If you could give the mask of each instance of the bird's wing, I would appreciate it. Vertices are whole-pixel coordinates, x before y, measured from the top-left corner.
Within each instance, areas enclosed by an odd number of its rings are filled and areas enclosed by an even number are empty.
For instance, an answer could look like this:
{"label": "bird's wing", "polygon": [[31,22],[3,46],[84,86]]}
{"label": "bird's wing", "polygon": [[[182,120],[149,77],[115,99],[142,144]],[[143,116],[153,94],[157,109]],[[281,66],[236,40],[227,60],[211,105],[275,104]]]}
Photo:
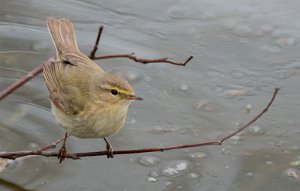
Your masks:
{"label": "bird's wing", "polygon": [[57,51],[57,62],[53,64],[45,64],[43,70],[43,74],[45,82],[50,94],[50,98],[57,108],[67,113],[75,114],[84,108],[84,102],[86,94],[89,84],[88,84],[91,73],[97,74],[103,73],[103,70],[96,64],[79,50],[76,41],[74,29],[71,21],[64,19],[56,19],[49,17],[47,24]]}
{"label": "bird's wing", "polygon": [[83,95],[79,87],[73,84],[67,83],[68,79],[66,79],[63,75],[63,70],[65,64],[61,62],[55,62],[57,63],[46,64],[44,65],[43,70],[43,74],[45,82],[46,85],[49,91],[50,96],[49,97],[53,104],[59,109],[67,114],[74,115],[78,114],[79,112],[83,110],[84,106],[83,101],[82,102]]}

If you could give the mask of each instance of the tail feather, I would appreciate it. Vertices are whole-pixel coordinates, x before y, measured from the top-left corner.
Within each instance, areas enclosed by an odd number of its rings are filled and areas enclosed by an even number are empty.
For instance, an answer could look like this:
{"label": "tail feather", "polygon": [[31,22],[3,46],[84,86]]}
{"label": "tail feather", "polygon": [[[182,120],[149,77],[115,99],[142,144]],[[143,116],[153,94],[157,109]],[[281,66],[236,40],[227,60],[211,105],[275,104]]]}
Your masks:
{"label": "tail feather", "polygon": [[57,51],[57,59],[60,60],[61,60],[61,54],[60,50],[62,46],[71,48],[74,50],[80,51],[77,45],[77,44],[74,30],[73,25],[70,20],[66,19],[57,19],[50,17],[47,20],[47,22],[48,28],[50,32],[55,45],[55,47]]}

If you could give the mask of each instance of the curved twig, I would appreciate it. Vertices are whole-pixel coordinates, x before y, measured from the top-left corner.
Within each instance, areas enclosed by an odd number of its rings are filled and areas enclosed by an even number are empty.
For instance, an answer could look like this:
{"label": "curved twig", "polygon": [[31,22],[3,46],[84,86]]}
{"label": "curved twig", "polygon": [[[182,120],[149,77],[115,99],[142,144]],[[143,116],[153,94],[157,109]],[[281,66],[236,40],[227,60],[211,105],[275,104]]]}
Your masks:
{"label": "curved twig", "polygon": [[42,64],[38,66],[19,79],[8,87],[2,91],[0,93],[0,101],[17,89],[28,81],[30,80],[42,72],[43,68],[43,66],[45,63],[54,62],[55,60],[53,56],[51,57],[50,57]]}
{"label": "curved twig", "polygon": [[155,63],[166,63],[174,65],[183,66],[185,66],[192,58],[193,60],[193,56],[188,57],[184,62],[177,62],[171,61],[167,58],[150,59],[140,58],[135,56],[135,53],[131,53],[127,54],[116,54],[93,57],[92,59],[94,60],[101,59],[119,58],[128,58],[136,62],[144,64]]}
{"label": "curved twig", "polygon": [[[162,63],[166,63],[175,65],[184,66],[194,57],[190,56],[185,62],[177,62],[171,61],[167,58],[151,59],[139,58],[134,55],[134,53],[128,54],[115,54],[99,56],[95,56],[96,52],[97,52],[100,39],[101,35],[103,31],[104,27],[101,25],[99,28],[98,34],[95,43],[94,47],[90,53],[90,59],[94,60],[101,59],[123,58],[127,58],[135,61],[136,62],[144,64],[153,63],[158,63],[158,62]],[[43,68],[43,64],[41,64],[25,75],[19,79],[14,83],[5,89],[0,92],[0,101],[17,89],[25,83],[30,80],[34,77],[42,72]],[[54,56],[50,56],[44,63],[55,62]]]}
{"label": "curved twig", "polygon": [[[225,136],[219,140],[214,141],[210,141],[192,144],[180,145],[167,147],[147,148],[138,149],[124,150],[119,150],[113,151],[113,155],[132,154],[152,152],[161,152],[165,151],[185,148],[189,148],[205,146],[212,145],[222,145],[224,141],[228,140],[228,139],[244,130],[252,124],[258,119],[265,113],[267,112],[270,107],[273,103],[278,93],[279,89],[280,88],[275,88],[275,90],[271,99],[268,103],[266,107],[248,122],[247,123],[228,135]],[[44,150],[46,149],[39,149],[35,151],[26,151],[4,152],[0,152],[0,158],[13,159],[33,155],[35,155],[47,157],[57,157],[59,154],[59,152],[51,151],[52,152],[46,151]],[[68,153],[66,154],[66,158],[75,159],[79,159],[83,157],[102,156],[107,156],[107,151],[99,151],[95,152],[86,152],[72,153]],[[42,148],[47,148],[47,146],[46,146]],[[52,145],[54,144],[49,144]]]}

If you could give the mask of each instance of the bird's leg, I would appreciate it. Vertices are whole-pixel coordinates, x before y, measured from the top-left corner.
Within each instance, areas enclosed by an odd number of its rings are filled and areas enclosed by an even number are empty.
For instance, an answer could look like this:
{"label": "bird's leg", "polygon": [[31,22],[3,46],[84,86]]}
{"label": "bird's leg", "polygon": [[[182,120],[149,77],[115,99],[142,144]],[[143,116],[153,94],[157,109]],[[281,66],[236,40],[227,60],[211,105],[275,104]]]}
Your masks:
{"label": "bird's leg", "polygon": [[113,158],[113,148],[106,139],[107,138],[102,138],[105,140],[106,144],[107,158]]}
{"label": "bird's leg", "polygon": [[57,158],[59,159],[59,163],[63,163],[61,162],[66,158],[67,152],[66,148],[65,146],[68,135],[68,133],[66,132],[64,137],[62,146],[59,151]]}

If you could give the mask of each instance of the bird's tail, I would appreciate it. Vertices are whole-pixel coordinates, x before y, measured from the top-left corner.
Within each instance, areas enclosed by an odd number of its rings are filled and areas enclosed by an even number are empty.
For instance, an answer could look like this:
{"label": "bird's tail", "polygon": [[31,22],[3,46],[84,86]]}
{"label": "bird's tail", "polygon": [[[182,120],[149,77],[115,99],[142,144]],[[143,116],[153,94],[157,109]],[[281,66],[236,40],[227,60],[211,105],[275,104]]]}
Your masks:
{"label": "bird's tail", "polygon": [[73,48],[71,49],[75,50],[79,51],[76,40],[75,33],[73,27],[73,25],[70,20],[66,19],[56,19],[52,17],[49,17],[47,20],[47,24],[49,32],[50,32],[57,51],[57,60],[61,60],[61,50],[63,47]]}

